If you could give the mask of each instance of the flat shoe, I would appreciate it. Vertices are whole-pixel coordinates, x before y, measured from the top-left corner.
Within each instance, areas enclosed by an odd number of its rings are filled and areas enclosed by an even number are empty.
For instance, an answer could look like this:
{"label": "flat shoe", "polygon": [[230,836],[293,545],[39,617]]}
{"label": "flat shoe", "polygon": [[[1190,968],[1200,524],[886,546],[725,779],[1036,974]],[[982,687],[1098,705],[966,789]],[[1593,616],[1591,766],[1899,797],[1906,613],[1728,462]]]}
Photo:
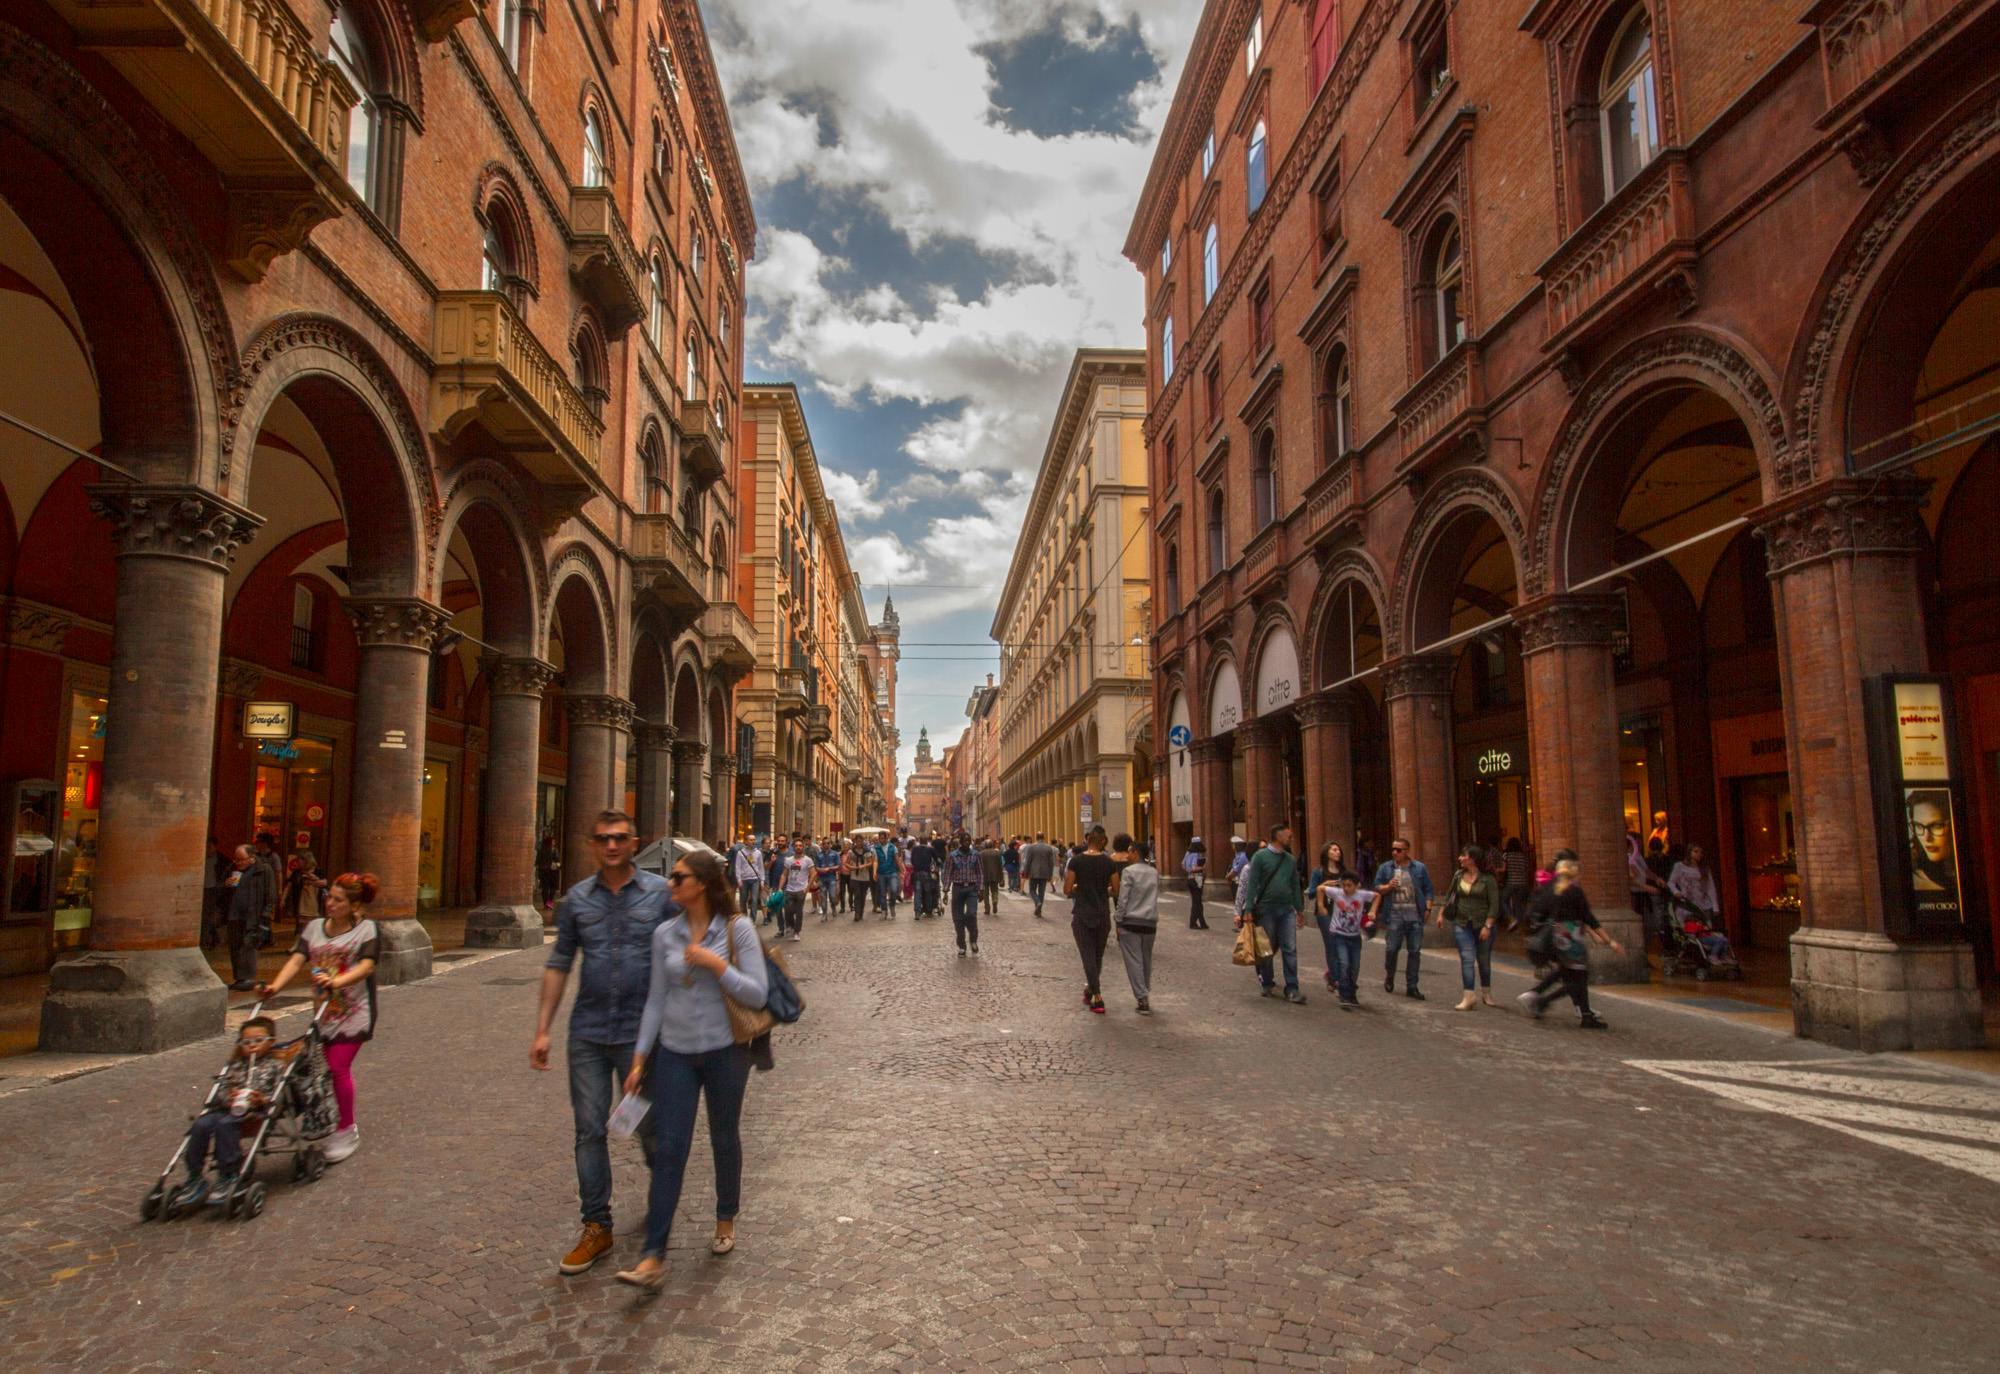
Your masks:
{"label": "flat shoe", "polygon": [[650,1274],[645,1274],[637,1269],[620,1271],[614,1275],[616,1281],[657,1293],[663,1289],[667,1276],[667,1271],[663,1263],[657,1270]]}
{"label": "flat shoe", "polygon": [[733,1250],[735,1241],[733,1234],[729,1235],[717,1235],[712,1240],[710,1248],[711,1254],[717,1256],[727,1255]]}

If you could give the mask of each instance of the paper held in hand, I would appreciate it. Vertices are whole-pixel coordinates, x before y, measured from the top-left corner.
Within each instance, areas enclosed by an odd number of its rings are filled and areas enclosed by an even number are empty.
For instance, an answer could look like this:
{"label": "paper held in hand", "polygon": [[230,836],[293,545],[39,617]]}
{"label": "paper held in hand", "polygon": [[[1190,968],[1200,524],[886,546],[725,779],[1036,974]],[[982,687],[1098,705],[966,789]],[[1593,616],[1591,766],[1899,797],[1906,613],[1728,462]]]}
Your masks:
{"label": "paper held in hand", "polygon": [[611,1135],[622,1138],[632,1135],[644,1118],[650,1106],[648,1099],[635,1092],[624,1096],[611,1113],[607,1123],[607,1130]]}

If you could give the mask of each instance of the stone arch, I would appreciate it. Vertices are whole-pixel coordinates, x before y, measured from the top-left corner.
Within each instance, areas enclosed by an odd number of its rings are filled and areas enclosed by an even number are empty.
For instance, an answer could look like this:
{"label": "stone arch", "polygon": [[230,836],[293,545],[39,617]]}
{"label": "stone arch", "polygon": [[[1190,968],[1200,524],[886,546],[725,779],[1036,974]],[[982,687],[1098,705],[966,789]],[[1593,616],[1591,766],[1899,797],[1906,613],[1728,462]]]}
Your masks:
{"label": "stone arch", "polygon": [[531,295],[539,292],[539,256],[533,216],[529,212],[527,201],[510,169],[497,162],[488,162],[480,173],[475,187],[474,215],[482,225],[488,224],[497,209],[504,218],[499,228],[503,238],[511,236],[510,245],[520,257],[514,265],[516,272]]}
{"label": "stone arch", "polygon": [[367,39],[375,44],[374,56],[389,68],[387,83],[396,100],[406,108],[412,130],[420,134],[423,130],[424,95],[418,38],[406,5],[385,0],[365,0],[357,8]]}
{"label": "stone arch", "polygon": [[705,724],[702,718],[702,673],[699,661],[687,646],[683,646],[675,655],[672,671],[669,720],[684,741],[707,742]]}
{"label": "stone arch", "polygon": [[615,604],[608,581],[594,552],[581,543],[570,543],[550,561],[549,595],[545,604],[543,637],[545,645],[560,630],[564,645],[566,673],[571,691],[613,692],[613,666],[619,662],[618,640],[612,610]]}
{"label": "stone arch", "polygon": [[1845,472],[1848,434],[1847,398],[1857,396],[1855,381],[1868,347],[1872,324],[1895,291],[1904,270],[1922,251],[1954,205],[1969,201],[1968,221],[1991,222],[1973,193],[1989,192],[1995,172],[1993,146],[2000,137],[2000,82],[1989,81],[1960,101],[1954,117],[1940,120],[1932,133],[1892,163],[1873,197],[1842,242],[1821,279],[1812,329],[1801,331],[1785,386],[1796,445],[1780,477],[1784,491]]}
{"label": "stone arch", "polygon": [[[70,288],[88,339],[107,345],[90,349],[99,387],[103,451],[118,455],[148,480],[192,482],[220,492],[228,486],[230,459],[221,411],[237,363],[233,336],[207,253],[147,150],[127,123],[67,61],[19,29],[0,23],[0,188]],[[130,253],[106,253],[110,243],[122,243]]]}
{"label": "stone arch", "polygon": [[422,591],[444,515],[424,435],[406,395],[375,350],[345,324],[328,318],[303,314],[280,317],[260,329],[247,346],[223,413],[226,440],[243,457],[232,465],[225,494],[243,504],[250,492],[249,458],[271,406],[282,395],[290,395],[334,425],[361,435],[371,428],[382,436],[391,452],[387,462],[368,462],[366,444],[330,443],[343,489],[352,481],[367,494],[365,506],[346,490],[341,493],[349,540],[357,555],[355,590],[358,594],[413,595]]}
{"label": "stone arch", "polygon": [[1492,518],[1508,542],[1520,586],[1528,541],[1524,524],[1512,494],[1502,482],[1480,468],[1461,468],[1439,481],[1425,496],[1407,530],[1401,549],[1387,609],[1390,619],[1384,626],[1385,657],[1395,657],[1419,647],[1407,643],[1410,624],[1416,615],[1420,596],[1427,590],[1423,575],[1438,541],[1436,537],[1460,515],[1475,510]]}
{"label": "stone arch", "polygon": [[669,707],[668,651],[652,627],[642,621],[635,631],[628,681],[627,693],[634,706],[635,715],[642,720],[657,724],[667,724]]}
{"label": "stone arch", "polygon": [[1739,415],[1755,447],[1767,500],[1783,491],[1792,447],[1772,375],[1746,342],[1722,331],[1705,327],[1672,327],[1642,337],[1609,358],[1588,379],[1565,417],[1542,473],[1522,583],[1523,601],[1564,589],[1568,579],[1556,564],[1558,552],[1566,546],[1578,492],[1601,445],[1634,405],[1652,395],[1675,386],[1691,386],[1717,394]]}
{"label": "stone arch", "polygon": [[[1295,653],[1299,651],[1304,639],[1293,611],[1281,600],[1273,599],[1262,608],[1253,623],[1248,642],[1250,647],[1247,657],[1246,712],[1251,715],[1266,714],[1263,702],[1250,700],[1255,694],[1255,685],[1265,665],[1265,656],[1270,650],[1274,637],[1281,631],[1290,635]],[[1293,703],[1304,694],[1304,685],[1301,681]]]}
{"label": "stone arch", "polygon": [[1200,714],[1197,718],[1201,727],[1196,738],[1210,737],[1220,732],[1213,729],[1213,709],[1216,701],[1217,685],[1225,670],[1237,676],[1239,699],[1241,694],[1241,676],[1242,668],[1232,647],[1226,641],[1215,644],[1202,675],[1202,688],[1200,694]]}
{"label": "stone arch", "polygon": [[[532,606],[548,604],[550,583],[548,566],[541,555],[541,542],[525,523],[521,513],[535,509],[529,497],[507,468],[496,461],[481,459],[461,465],[443,499],[437,535],[431,551],[430,597],[437,598],[443,563],[442,554],[454,533],[463,525],[468,514],[475,511],[504,527],[505,541],[513,546]],[[533,635],[520,652],[537,652],[540,642]]]}
{"label": "stone arch", "polygon": [[1321,569],[1306,620],[1307,641],[1303,643],[1305,688],[1310,693],[1328,686],[1322,667],[1332,647],[1328,639],[1334,632],[1330,620],[1336,595],[1344,586],[1355,585],[1370,599],[1379,624],[1383,623],[1388,599],[1379,565],[1365,550],[1349,549],[1335,554]]}

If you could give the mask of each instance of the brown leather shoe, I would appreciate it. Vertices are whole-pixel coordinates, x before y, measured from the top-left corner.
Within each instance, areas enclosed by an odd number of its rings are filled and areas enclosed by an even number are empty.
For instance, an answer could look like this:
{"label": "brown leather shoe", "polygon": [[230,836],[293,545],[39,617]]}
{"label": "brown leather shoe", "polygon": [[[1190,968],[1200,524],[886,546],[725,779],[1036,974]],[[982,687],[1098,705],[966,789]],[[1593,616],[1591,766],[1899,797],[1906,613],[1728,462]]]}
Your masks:
{"label": "brown leather shoe", "polygon": [[610,1226],[594,1223],[586,1223],[575,1247],[563,1257],[559,1265],[559,1272],[565,1275],[578,1275],[588,1270],[613,1247],[613,1235]]}

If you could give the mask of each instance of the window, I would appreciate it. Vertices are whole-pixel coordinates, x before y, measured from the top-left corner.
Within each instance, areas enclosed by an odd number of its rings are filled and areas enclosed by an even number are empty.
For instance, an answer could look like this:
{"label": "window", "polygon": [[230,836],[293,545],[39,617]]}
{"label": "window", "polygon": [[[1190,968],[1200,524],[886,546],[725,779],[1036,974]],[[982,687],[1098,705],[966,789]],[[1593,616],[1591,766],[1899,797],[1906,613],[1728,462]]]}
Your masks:
{"label": "window", "polygon": [[1416,110],[1419,114],[1428,109],[1450,83],[1452,78],[1449,56],[1447,10],[1439,4],[1415,32],[1410,44],[1413,78],[1412,87]]}
{"label": "window", "polygon": [[670,495],[664,452],[658,431],[650,428],[640,442],[640,476],[641,480],[640,509],[644,514],[661,514],[667,509]]}
{"label": "window", "polygon": [[500,0],[496,20],[497,36],[509,66],[516,71],[520,71],[526,26],[524,22],[524,0]]}
{"label": "window", "polygon": [[647,272],[648,278],[648,298],[647,337],[656,350],[663,346],[666,306],[666,281],[663,263],[656,252],[649,260]]}
{"label": "window", "polygon": [[1216,151],[1215,137],[1212,129],[1207,135],[1204,142],[1201,155],[1201,174],[1204,181],[1211,174],[1215,159]]}
{"label": "window", "polygon": [[489,209],[483,239],[482,255],[481,288],[486,291],[505,292],[512,272],[511,255],[493,211]]}
{"label": "window", "polygon": [[716,315],[716,327],[719,347],[726,356],[730,345],[730,325],[731,313],[728,303],[718,304]]}
{"label": "window", "polygon": [[1221,372],[1219,353],[1209,363],[1204,372],[1203,383],[1203,405],[1206,418],[1211,425],[1219,420],[1221,411]]}
{"label": "window", "polygon": [[1172,240],[1169,236],[1163,239],[1160,251],[1160,272],[1163,279],[1171,269],[1173,257],[1172,252]]}
{"label": "window", "polygon": [[1170,315],[1162,324],[1161,335],[1162,385],[1172,377],[1174,365],[1174,320]]}
{"label": "window", "polygon": [[1333,350],[1326,367],[1324,429],[1325,461],[1330,462],[1348,453],[1351,445],[1351,376],[1346,348],[1338,346]]}
{"label": "window", "polygon": [[671,172],[671,151],[667,133],[661,121],[656,116],[652,122],[652,173],[665,186]]}
{"label": "window", "polygon": [[1435,351],[1429,361],[1436,362],[1465,340],[1466,330],[1462,309],[1463,267],[1461,238],[1455,221],[1447,219],[1435,235],[1435,248],[1430,260],[1430,288],[1434,311]]}
{"label": "window", "polygon": [[593,414],[601,417],[604,404],[608,397],[608,369],[603,341],[592,321],[587,317],[579,326],[571,340],[571,356],[574,382]]}
{"label": "window", "polygon": [[1217,226],[1211,222],[1205,233],[1203,251],[1203,300],[1204,306],[1213,299],[1219,286],[1219,243]]}
{"label": "window", "polygon": [[1606,199],[1628,183],[1658,152],[1659,143],[1655,81],[1649,17],[1643,5],[1635,5],[1609,47],[1599,101],[1599,117]]}
{"label": "window", "polygon": [[1276,518],[1276,448],[1275,435],[1267,429],[1259,440],[1252,468],[1253,527],[1259,532],[1270,525]]}
{"label": "window", "polygon": [[602,119],[595,105],[586,108],[584,118],[583,183],[587,187],[603,187],[609,185],[610,175],[607,147]]}
{"label": "window", "polygon": [[1342,184],[1338,160],[1330,163],[1315,192],[1315,209],[1317,224],[1317,241],[1322,263],[1331,257],[1339,248],[1344,238],[1344,227],[1342,213]]}
{"label": "window", "polygon": [[312,669],[317,667],[315,628],[317,608],[317,598],[312,588],[303,582],[294,583],[294,590],[290,661],[293,667]]}
{"label": "window", "polygon": [[690,541],[700,548],[701,503],[699,487],[684,463],[681,474],[681,491],[679,506],[682,529]]}
{"label": "window", "polygon": [[1261,55],[1263,43],[1263,34],[1261,12],[1253,16],[1245,42],[1245,65],[1246,73],[1254,73],[1258,61]]}
{"label": "window", "polygon": [[703,278],[704,258],[704,236],[698,227],[693,230],[690,243],[690,273],[697,285],[701,284]]}
{"label": "window", "polygon": [[1180,572],[1177,547],[1169,544],[1164,561],[1165,570],[1164,585],[1165,614],[1170,617],[1178,613],[1181,605]]}
{"label": "window", "polygon": [[1223,571],[1226,565],[1225,498],[1221,488],[1211,490],[1208,510],[1207,533],[1209,565],[1209,576],[1213,577]]}
{"label": "window", "polygon": [[1267,274],[1252,292],[1250,300],[1250,312],[1252,357],[1260,357],[1273,343],[1273,316],[1269,278]]}
{"label": "window", "polygon": [[1170,434],[1165,437],[1162,447],[1162,471],[1164,480],[1171,480],[1175,471],[1177,460],[1177,440],[1175,435]]}
{"label": "window", "polygon": [[686,399],[697,399],[700,394],[701,373],[699,351],[695,335],[691,329],[686,340],[683,392]]}
{"label": "window", "polygon": [[349,117],[346,176],[351,186],[371,209],[379,210],[377,178],[382,120],[374,62],[355,25],[350,21],[348,6],[342,6],[333,13],[330,35],[330,53],[333,63],[359,95]]}
{"label": "window", "polygon": [[1316,92],[1331,71],[1338,56],[1341,32],[1340,25],[1340,0],[1313,0],[1312,15],[1310,27],[1310,68],[1312,89]]}
{"label": "window", "polygon": [[1266,124],[1260,119],[1253,128],[1246,155],[1246,189],[1249,214],[1254,215],[1264,202],[1268,189],[1268,154]]}

